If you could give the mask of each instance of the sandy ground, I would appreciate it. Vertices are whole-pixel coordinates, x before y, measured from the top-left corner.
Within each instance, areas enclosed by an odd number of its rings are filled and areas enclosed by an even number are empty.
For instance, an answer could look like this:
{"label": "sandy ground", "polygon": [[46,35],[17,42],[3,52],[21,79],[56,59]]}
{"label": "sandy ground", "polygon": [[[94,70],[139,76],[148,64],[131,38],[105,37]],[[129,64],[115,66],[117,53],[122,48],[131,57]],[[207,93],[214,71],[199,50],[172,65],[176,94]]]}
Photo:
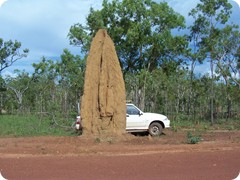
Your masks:
{"label": "sandy ground", "polygon": [[203,133],[201,142],[197,144],[187,144],[187,132],[183,131],[179,132],[174,132],[170,130],[165,130],[165,135],[155,138],[148,136],[136,136],[128,134],[121,138],[117,137],[103,137],[99,138],[79,136],[80,137],[23,137],[19,138],[9,137],[0,138],[0,168],[2,176],[9,180],[48,179],[54,180],[73,179],[139,179],[174,179],[205,179],[230,180],[236,178],[240,171],[240,131],[218,131]]}

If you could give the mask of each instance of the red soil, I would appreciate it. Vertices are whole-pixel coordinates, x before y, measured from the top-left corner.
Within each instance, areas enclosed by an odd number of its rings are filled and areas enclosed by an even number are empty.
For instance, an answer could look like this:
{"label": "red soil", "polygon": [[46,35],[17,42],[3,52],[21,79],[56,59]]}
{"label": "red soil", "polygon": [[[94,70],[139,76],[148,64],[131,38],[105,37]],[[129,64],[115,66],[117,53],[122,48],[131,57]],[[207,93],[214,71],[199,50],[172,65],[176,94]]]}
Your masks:
{"label": "red soil", "polygon": [[157,138],[153,138],[148,136],[140,136],[126,135],[120,139],[115,137],[95,138],[90,138],[82,136],[76,137],[26,137],[16,138],[8,137],[0,138],[0,169],[2,176],[9,180],[32,179],[116,179],[209,179],[228,180],[236,178],[240,171],[240,131],[209,132],[202,135],[202,141],[194,145],[186,143],[186,132],[173,132],[169,130],[165,130],[165,134]]}

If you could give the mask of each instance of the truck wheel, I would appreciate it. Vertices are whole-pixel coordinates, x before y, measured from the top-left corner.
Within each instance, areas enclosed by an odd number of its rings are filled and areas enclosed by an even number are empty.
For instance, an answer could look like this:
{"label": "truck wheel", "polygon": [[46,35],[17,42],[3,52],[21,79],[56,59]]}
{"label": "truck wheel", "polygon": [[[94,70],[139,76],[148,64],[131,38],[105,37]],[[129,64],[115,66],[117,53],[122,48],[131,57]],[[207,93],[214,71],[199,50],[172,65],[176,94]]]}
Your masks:
{"label": "truck wheel", "polygon": [[149,128],[149,132],[151,136],[160,136],[162,134],[163,128],[161,124],[156,122],[155,122],[151,124],[150,124]]}

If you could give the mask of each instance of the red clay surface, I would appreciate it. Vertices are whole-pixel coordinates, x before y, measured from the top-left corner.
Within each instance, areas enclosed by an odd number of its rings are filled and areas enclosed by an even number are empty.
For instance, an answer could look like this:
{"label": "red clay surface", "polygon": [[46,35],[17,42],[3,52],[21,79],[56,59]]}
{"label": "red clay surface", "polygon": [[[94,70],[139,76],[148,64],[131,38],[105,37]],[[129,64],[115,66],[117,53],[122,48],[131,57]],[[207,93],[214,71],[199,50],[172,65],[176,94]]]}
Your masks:
{"label": "red clay surface", "polygon": [[230,180],[236,178],[240,171],[240,131],[234,131],[210,132],[202,134],[202,141],[198,144],[187,144],[186,132],[173,132],[167,129],[162,137],[152,138],[148,136],[139,136],[127,135],[122,138],[88,138],[83,136],[75,137],[30,137],[18,138],[8,137],[0,138],[0,169],[2,176],[9,180],[34,180],[47,179],[51,180],[78,179],[88,180],[89,179],[136,179],[140,180],[145,179],[166,179],[173,180],[181,179],[192,180],[196,179],[213,180]]}

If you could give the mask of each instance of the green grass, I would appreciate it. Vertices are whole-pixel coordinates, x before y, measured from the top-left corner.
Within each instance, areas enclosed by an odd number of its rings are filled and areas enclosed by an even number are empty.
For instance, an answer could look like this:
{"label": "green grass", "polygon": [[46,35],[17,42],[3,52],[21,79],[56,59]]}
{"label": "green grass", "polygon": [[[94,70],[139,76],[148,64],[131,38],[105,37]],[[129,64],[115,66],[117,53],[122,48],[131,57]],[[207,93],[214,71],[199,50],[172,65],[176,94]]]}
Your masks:
{"label": "green grass", "polygon": [[227,130],[229,131],[240,130],[240,119],[227,119],[229,120],[224,119],[216,120],[214,124],[212,126],[210,121],[202,120],[197,121],[185,120],[181,119],[183,120],[175,120],[171,121],[171,127],[172,131],[176,132],[179,131],[187,131],[187,138],[186,142],[189,144],[196,144],[200,142],[201,140],[201,134],[205,134],[204,133],[213,131],[218,130]]}
{"label": "green grass", "polygon": [[227,119],[229,120],[223,119],[219,119],[221,120],[217,120],[216,124],[219,128],[229,130],[240,130],[240,119]]}
{"label": "green grass", "polygon": [[[12,136],[16,137],[25,136],[74,136],[79,135],[71,128],[71,124],[74,122],[75,118],[71,118],[67,119],[63,118],[55,118],[55,121],[51,116],[23,115],[0,115],[0,136]],[[240,130],[240,119],[219,120],[215,122],[212,127],[210,122],[205,120],[198,121],[194,121],[181,119],[182,120],[175,120],[171,121],[171,126],[172,130],[176,132],[180,130],[185,130],[195,132],[199,132],[200,134],[205,131],[222,129],[227,130]]]}
{"label": "green grass", "polygon": [[12,136],[16,137],[25,136],[48,136],[46,135],[53,136],[72,136],[76,135],[75,131],[71,127],[71,125],[74,121],[74,119],[70,120],[65,120],[58,118],[58,120],[53,121],[51,117],[47,116],[44,117],[44,118],[32,115],[0,115],[0,136]]}
{"label": "green grass", "polygon": [[171,121],[171,126],[172,130],[176,132],[179,130],[189,130],[203,131],[220,130],[240,130],[240,119],[232,119],[224,120],[226,119],[222,119],[220,120],[216,120],[214,124],[212,126],[210,121],[202,120],[197,121],[185,120],[175,120]]}

